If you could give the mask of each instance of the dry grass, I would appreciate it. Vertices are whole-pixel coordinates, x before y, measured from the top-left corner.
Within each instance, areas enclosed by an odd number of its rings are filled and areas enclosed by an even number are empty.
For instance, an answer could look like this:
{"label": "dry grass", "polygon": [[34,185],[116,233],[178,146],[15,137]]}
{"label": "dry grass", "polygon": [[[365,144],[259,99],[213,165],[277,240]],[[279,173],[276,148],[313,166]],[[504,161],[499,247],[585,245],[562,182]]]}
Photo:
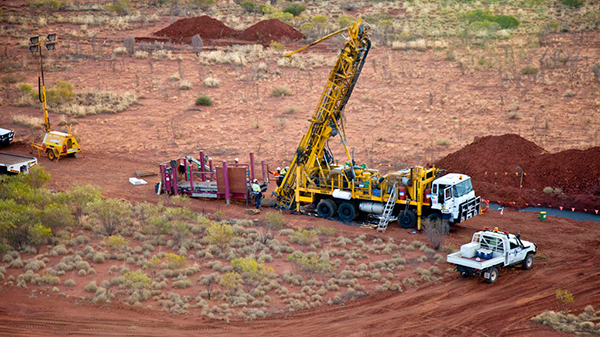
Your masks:
{"label": "dry grass", "polygon": [[206,87],[214,88],[218,88],[220,84],[220,82],[218,78],[212,77],[208,77],[204,79],[203,84]]}
{"label": "dry grass", "polygon": [[12,122],[13,124],[28,127],[35,130],[36,129],[42,129],[44,122],[42,118],[23,115],[14,115],[12,118]]}

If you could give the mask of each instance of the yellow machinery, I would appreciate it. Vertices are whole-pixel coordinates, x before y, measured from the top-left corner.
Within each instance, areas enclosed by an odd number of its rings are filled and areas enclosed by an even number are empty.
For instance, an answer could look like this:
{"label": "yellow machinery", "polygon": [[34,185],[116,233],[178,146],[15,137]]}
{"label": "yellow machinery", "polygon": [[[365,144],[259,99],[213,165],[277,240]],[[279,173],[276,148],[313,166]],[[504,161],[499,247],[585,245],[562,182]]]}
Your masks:
{"label": "yellow machinery", "polygon": [[[376,170],[357,165],[348,150],[342,115],[343,110],[349,99],[359,76],[371,45],[368,36],[370,27],[359,19],[354,25],[330,34],[300,49],[285,55],[287,57],[341,33],[347,33],[346,43],[330,75],[316,112],[310,121],[310,127],[302,139],[288,170],[281,184],[275,191],[278,208],[300,210],[300,203],[313,203],[321,217],[331,217],[337,214],[343,220],[352,222],[361,212],[378,214],[379,221],[378,230],[385,231],[389,222],[396,219],[403,228],[421,228],[421,219],[426,216],[435,220],[443,217],[451,222],[461,222],[479,213],[479,198],[475,197],[470,178],[461,174],[453,174],[442,176],[440,170],[433,168],[415,167],[382,175]],[[349,161],[343,165],[337,165],[327,144],[328,140],[339,135]]]}
{"label": "yellow machinery", "polygon": [[39,99],[43,106],[45,134],[42,143],[38,144],[31,142],[32,149],[38,149],[38,158],[42,152],[46,153],[49,159],[58,161],[62,155],[73,155],[82,152],[74,135],[72,134],[70,125],[67,127],[68,133],[54,131],[50,131],[50,125],[48,113],[44,78],[43,65],[42,46],[44,46],[49,50],[54,50],[56,41],[56,34],[49,34],[46,39],[42,39],[35,37],[30,38],[30,44],[29,49],[36,58],[38,65],[38,77]]}

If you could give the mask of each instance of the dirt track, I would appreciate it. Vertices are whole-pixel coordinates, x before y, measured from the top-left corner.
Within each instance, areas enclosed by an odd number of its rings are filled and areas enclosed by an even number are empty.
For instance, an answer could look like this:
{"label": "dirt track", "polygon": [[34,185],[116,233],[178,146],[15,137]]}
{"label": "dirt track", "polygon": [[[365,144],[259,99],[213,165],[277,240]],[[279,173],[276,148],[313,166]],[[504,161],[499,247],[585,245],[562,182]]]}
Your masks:
{"label": "dirt track", "polygon": [[[510,268],[501,272],[498,282],[490,285],[475,278],[463,279],[456,273],[450,280],[430,284],[401,293],[389,292],[370,296],[349,302],[344,306],[331,306],[289,314],[281,314],[248,323],[237,321],[229,323],[209,320],[198,316],[173,316],[160,312],[134,308],[115,303],[99,306],[73,298],[66,298],[53,294],[30,298],[30,291],[14,287],[6,288],[0,291],[0,330],[3,334],[25,336],[58,335],[130,335],[139,336],[154,335],[175,336],[205,334],[218,335],[237,335],[246,334],[270,336],[294,335],[385,336],[393,335],[470,336],[519,336],[562,335],[550,328],[531,322],[530,318],[545,310],[557,310],[556,289],[567,289],[574,294],[575,300],[567,309],[579,311],[588,304],[600,306],[600,291],[597,280],[600,276],[600,229],[595,222],[578,222],[566,219],[552,218],[545,222],[538,221],[537,215],[508,212],[503,220],[496,210],[471,220],[463,226],[455,227],[449,241],[456,245],[463,243],[472,232],[484,226],[502,225],[503,229],[522,233],[523,237],[536,242],[540,250],[549,259],[536,259],[532,271]],[[376,235],[372,231],[308,217],[287,215],[294,222],[303,225],[326,222],[348,234],[361,232]],[[421,235],[410,235],[404,230],[394,227],[385,234],[396,239],[427,239]],[[240,206],[233,206],[234,210],[242,210]]]}

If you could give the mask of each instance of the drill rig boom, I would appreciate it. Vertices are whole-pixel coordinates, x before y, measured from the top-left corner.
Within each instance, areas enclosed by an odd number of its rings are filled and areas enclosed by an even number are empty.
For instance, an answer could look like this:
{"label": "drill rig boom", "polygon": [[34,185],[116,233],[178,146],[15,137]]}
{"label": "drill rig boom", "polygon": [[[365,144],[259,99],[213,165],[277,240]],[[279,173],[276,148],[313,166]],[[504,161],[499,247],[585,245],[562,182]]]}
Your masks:
{"label": "drill rig boom", "polygon": [[334,67],[331,72],[326,86],[307,133],[303,137],[281,185],[275,191],[278,201],[278,207],[284,209],[290,209],[299,202],[297,195],[297,180],[300,175],[315,176],[315,170],[319,170],[317,176],[324,176],[323,167],[333,163],[333,158],[327,147],[328,139],[339,134],[349,160],[351,159],[347,147],[342,116],[342,112],[350,97],[361,71],[371,45],[368,35],[370,27],[360,19],[354,25],[330,34],[298,50],[284,55],[287,57],[341,33],[347,32],[346,44],[342,50]]}

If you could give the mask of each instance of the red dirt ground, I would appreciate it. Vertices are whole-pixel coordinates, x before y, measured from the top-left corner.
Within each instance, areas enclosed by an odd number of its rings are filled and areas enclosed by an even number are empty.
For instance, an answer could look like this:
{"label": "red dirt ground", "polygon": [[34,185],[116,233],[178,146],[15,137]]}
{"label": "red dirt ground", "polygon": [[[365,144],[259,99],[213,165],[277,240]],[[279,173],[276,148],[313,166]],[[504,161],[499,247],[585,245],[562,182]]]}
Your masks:
{"label": "red dirt ground", "polygon": [[301,39],[304,37],[302,33],[295,29],[291,26],[277,19],[272,19],[259,22],[243,31],[242,34],[242,39],[249,41],[255,41],[268,43],[272,41],[282,41],[287,42]]}
{"label": "red dirt ground", "polygon": [[[0,335],[21,336],[63,335],[152,335],[175,336],[206,334],[236,336],[245,334],[272,336],[314,335],[525,336],[554,336],[565,335],[529,320],[544,310],[556,310],[555,289],[572,291],[576,301],[567,308],[577,312],[589,304],[600,307],[600,228],[597,223],[554,218],[542,223],[535,214],[506,212],[503,218],[494,210],[454,228],[448,240],[457,247],[468,241],[472,233],[484,226],[498,226],[536,242],[548,260],[537,259],[531,271],[505,270],[493,286],[476,279],[463,279],[457,274],[447,280],[398,294],[390,292],[374,295],[347,304],[275,316],[248,323],[234,321],[228,324],[199,317],[175,316],[113,303],[102,306],[49,293],[30,299],[30,290],[4,286],[0,291]],[[48,187],[62,191],[74,183],[90,183],[103,187],[105,196],[157,202],[152,186],[157,178],[148,178],[149,186],[131,186],[127,181],[135,170],[156,169],[156,163],[182,155],[196,155],[200,147],[219,160],[231,160],[252,151],[273,166],[285,166],[302,137],[331,68],[317,65],[308,71],[292,68],[275,68],[275,56],[269,63],[283,75],[252,84],[238,79],[253,69],[226,65],[199,66],[196,56],[181,51],[183,68],[174,60],[155,61],[122,57],[122,63],[88,57],[66,62],[72,69],[49,74],[47,81],[68,80],[79,93],[93,90],[134,91],[145,96],[139,104],[118,115],[84,116],[75,127],[86,157],[62,159],[57,164],[40,157],[40,163],[53,176]],[[357,148],[357,155],[372,166],[387,169],[431,162],[460,149],[476,137],[517,133],[540,144],[559,159],[538,172],[540,177],[569,193],[578,186],[551,180],[569,160],[577,160],[590,176],[597,172],[598,153],[566,149],[599,145],[587,118],[595,122],[597,88],[583,84],[572,98],[560,94],[572,86],[562,80],[563,67],[545,70],[554,82],[540,83],[525,77],[522,88],[500,86],[494,71],[465,71],[446,59],[446,50],[406,51],[374,47],[346,111],[349,138]],[[464,171],[473,176],[477,193],[487,198],[534,203],[545,201],[540,193],[528,194],[520,190],[514,171],[519,164],[527,174],[523,183],[534,184],[528,162],[505,162],[511,180],[499,181],[484,176],[478,166],[501,163],[500,150],[507,157],[512,154],[501,147],[485,149],[491,164],[479,159]],[[0,125],[16,129],[18,142],[1,151],[28,155],[27,143],[34,138],[27,128],[11,124],[11,117],[19,114],[40,117],[39,107],[16,107],[6,103],[0,111]],[[600,35],[595,31],[578,34],[554,34],[550,46],[569,49],[575,40],[582,57],[598,60]],[[133,31],[99,31],[99,40],[107,41],[107,51],[122,45],[124,36],[146,36],[170,24],[168,16]],[[20,73],[23,82],[37,84],[36,67],[14,37],[6,37],[10,62],[31,63]],[[377,233],[317,218],[285,214],[286,218],[297,227],[331,226],[344,235]],[[237,204],[227,207],[223,201],[193,200],[192,209],[209,213],[219,209],[228,217],[247,218],[244,205]],[[169,77],[182,68],[195,89],[186,93],[170,86]],[[385,235],[400,240],[426,240],[424,234],[410,235],[392,224]],[[188,108],[199,95],[211,95],[216,105],[199,110]],[[269,93],[276,84],[289,86],[295,95],[287,98],[272,97]],[[503,109],[505,102],[516,104],[523,118],[508,120]],[[208,75],[220,78],[221,88],[203,88],[202,81]],[[335,57],[336,45],[323,43],[323,57]],[[66,39],[53,56],[59,60],[67,59]],[[522,156],[530,159],[537,146],[523,143]],[[299,109],[295,115],[283,114],[284,107],[294,105]],[[82,52],[92,56],[90,44],[81,39]],[[590,195],[553,197],[552,203],[570,198],[586,198]],[[75,28],[71,25],[52,25],[59,32]],[[435,145],[436,139],[449,137],[449,145]],[[531,50],[531,57],[536,60],[545,50]],[[61,116],[51,113],[51,119],[55,126]],[[186,130],[184,136],[176,136],[177,130]],[[397,93],[390,93],[390,88],[401,88]],[[539,125],[550,120],[548,129]],[[289,121],[281,127],[276,120]],[[249,126],[261,121],[259,129]]]}
{"label": "red dirt ground", "polygon": [[[454,172],[463,172],[473,178],[475,190],[486,198],[506,204],[514,201],[516,206],[523,206],[527,203],[534,204],[561,206],[567,209],[574,208],[592,213],[600,206],[600,147],[594,147],[584,150],[571,149],[554,153],[549,153],[534,143],[516,134],[506,134],[508,135],[480,137],[462,149],[439,160],[436,165]],[[543,193],[544,187],[561,188],[563,193]],[[525,172],[521,188],[521,172]]]}

